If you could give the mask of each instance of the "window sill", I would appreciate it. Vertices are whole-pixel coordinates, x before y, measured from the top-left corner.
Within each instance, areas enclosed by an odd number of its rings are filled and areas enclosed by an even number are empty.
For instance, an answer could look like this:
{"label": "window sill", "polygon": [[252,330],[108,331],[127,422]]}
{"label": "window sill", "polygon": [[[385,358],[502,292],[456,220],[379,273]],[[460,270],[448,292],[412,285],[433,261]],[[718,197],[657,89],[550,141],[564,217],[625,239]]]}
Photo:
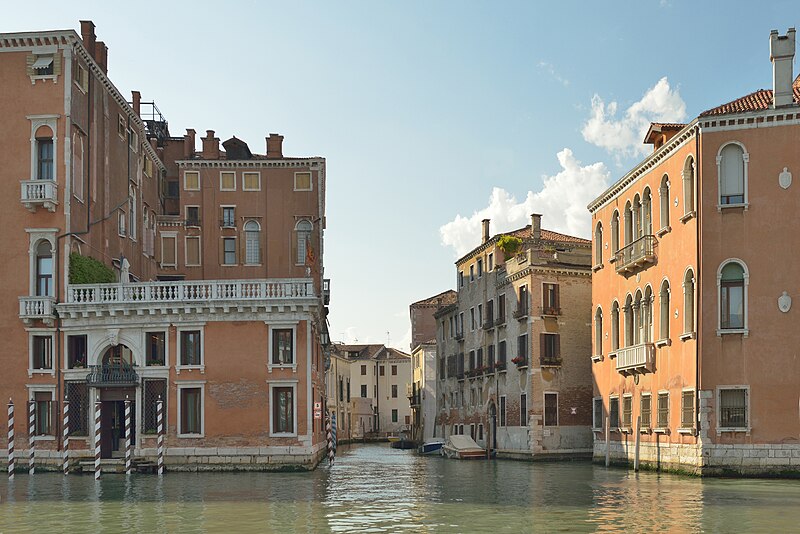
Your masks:
{"label": "window sill", "polygon": [[749,203],[745,202],[746,203],[728,204],[717,204],[717,211],[720,212],[727,209],[743,209],[743,211],[747,211],[749,207]]}
{"label": "window sill", "polygon": [[671,344],[671,340],[669,339],[662,339],[655,341],[655,347],[659,347],[670,346]]}
{"label": "window sill", "polygon": [[650,434],[652,431],[652,429],[648,427],[641,427],[640,430],[640,434]]}
{"label": "window sill", "polygon": [[242,265],[246,267],[261,267],[264,265],[260,263],[246,263]]}
{"label": "window sill", "polygon": [[630,434],[632,433],[632,429],[629,427],[620,427],[618,431],[624,434]]}
{"label": "window sill", "polygon": [[202,375],[205,371],[205,365],[190,365],[184,366],[179,364],[176,368],[176,374],[180,374],[182,370],[187,371],[199,370]]}
{"label": "window sill", "polygon": [[723,335],[740,334],[744,337],[749,337],[749,329],[743,328],[739,329],[717,329],[717,336],[720,337]]}
{"label": "window sill", "polygon": [[750,435],[751,431],[751,427],[718,427],[716,430],[717,435],[724,433],[744,433]]}
{"label": "window sill", "polygon": [[53,369],[28,369],[28,377],[31,378],[35,375],[49,375],[54,377],[55,375],[55,370]]}
{"label": "window sill", "polygon": [[595,272],[596,272],[603,268],[603,264],[597,264],[592,267],[592,271]]}
{"label": "window sill", "polygon": [[608,262],[611,264],[615,263],[616,262],[616,258],[612,255],[613,256],[609,258]]}
{"label": "window sill", "polygon": [[663,237],[663,236],[671,231],[671,226],[667,226],[662,228],[656,232],[657,237]]}
{"label": "window sill", "polygon": [[237,264],[226,264],[224,263],[220,265],[223,267],[236,267],[239,265]]}
{"label": "window sill", "polygon": [[595,363],[597,363],[603,361],[604,359],[603,355],[602,354],[600,355],[594,355],[591,357],[591,361]]}
{"label": "window sill", "polygon": [[681,334],[680,339],[681,341],[685,341],[693,339],[696,339],[696,332],[688,332]]}
{"label": "window sill", "polygon": [[680,434],[687,435],[692,435],[692,436],[696,435],[696,431],[693,427],[691,428],[687,427],[683,427],[678,429],[678,433]]}
{"label": "window sill", "polygon": [[696,211],[692,211],[690,212],[685,214],[680,218],[680,222],[685,224],[687,222],[691,219],[695,217],[696,217],[697,213]]}
{"label": "window sill", "polygon": [[34,441],[55,441],[56,437],[52,435],[36,435],[38,436],[34,436]]}
{"label": "window sill", "polygon": [[177,438],[188,439],[199,439],[204,438],[204,434],[200,433],[202,434],[178,434]]}
{"label": "window sill", "polygon": [[617,353],[612,351],[613,352],[609,352],[609,359],[615,359],[617,355]]}
{"label": "window sill", "polygon": [[590,430],[593,432],[603,432],[603,429],[601,428],[597,428],[595,427]]}
{"label": "window sill", "polygon": [[284,437],[297,437],[297,433],[293,433],[270,433],[270,437],[275,437],[279,438]]}
{"label": "window sill", "polygon": [[661,427],[653,429],[653,433],[660,434],[669,434],[669,429],[664,427]]}
{"label": "window sill", "polygon": [[297,363],[285,364],[280,364],[268,363],[267,365],[269,374],[275,369],[291,369],[293,373],[297,373]]}

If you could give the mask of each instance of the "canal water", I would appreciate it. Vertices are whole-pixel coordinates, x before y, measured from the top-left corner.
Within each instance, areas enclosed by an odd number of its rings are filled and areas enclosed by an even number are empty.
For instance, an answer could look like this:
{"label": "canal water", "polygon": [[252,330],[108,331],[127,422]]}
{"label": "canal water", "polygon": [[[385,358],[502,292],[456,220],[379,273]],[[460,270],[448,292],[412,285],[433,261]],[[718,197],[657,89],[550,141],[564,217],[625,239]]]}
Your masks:
{"label": "canal water", "polygon": [[586,462],[534,463],[507,461],[463,461],[417,457],[409,451],[394,450],[385,445],[342,446],[332,469],[324,463],[312,473],[168,473],[161,479],[152,475],[107,475],[97,484],[91,476],[49,474],[17,475],[14,482],[0,481],[0,533],[51,532],[347,532],[511,532],[650,532],[659,531],[682,532],[796,532],[800,530],[800,481],[768,480],[701,479],[596,466]]}

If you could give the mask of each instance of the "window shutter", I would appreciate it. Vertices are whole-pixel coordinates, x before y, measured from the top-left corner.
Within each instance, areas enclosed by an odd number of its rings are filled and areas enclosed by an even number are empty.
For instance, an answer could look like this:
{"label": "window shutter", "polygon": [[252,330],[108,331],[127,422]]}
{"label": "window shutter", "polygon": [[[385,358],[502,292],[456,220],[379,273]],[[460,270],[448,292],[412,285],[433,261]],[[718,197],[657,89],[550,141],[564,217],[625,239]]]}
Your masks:
{"label": "window shutter", "polygon": [[721,173],[720,196],[726,196],[739,195],[743,194],[743,184],[744,180],[743,169],[743,153],[741,148],[736,145],[728,145],[722,151]]}
{"label": "window shutter", "polygon": [[554,337],[554,352],[553,357],[556,358],[560,358],[560,336],[561,335],[557,334]]}
{"label": "window shutter", "polygon": [[545,351],[546,349],[546,343],[545,334],[540,334],[540,358],[548,357],[547,356]]}
{"label": "window shutter", "polygon": [[560,308],[560,287],[557,283],[553,285],[554,289],[554,307],[556,308]]}

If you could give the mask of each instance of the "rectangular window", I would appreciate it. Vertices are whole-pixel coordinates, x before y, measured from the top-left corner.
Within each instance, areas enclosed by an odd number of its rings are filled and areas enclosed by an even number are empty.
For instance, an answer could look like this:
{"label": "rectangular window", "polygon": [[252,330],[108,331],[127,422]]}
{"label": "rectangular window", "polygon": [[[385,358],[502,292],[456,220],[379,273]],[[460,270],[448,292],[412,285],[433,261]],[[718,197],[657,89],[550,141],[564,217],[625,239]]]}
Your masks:
{"label": "rectangular window", "polygon": [[483,306],[482,304],[478,304],[477,311],[477,327],[480,328],[483,322]]}
{"label": "rectangular window", "polygon": [[276,365],[286,365],[294,363],[293,348],[293,329],[272,329],[272,363]]}
{"label": "rectangular window", "polygon": [[166,197],[172,199],[179,199],[179,181],[175,180],[170,180],[166,182],[167,184],[167,192]]}
{"label": "rectangular window", "polygon": [[272,387],[273,397],[273,433],[295,433],[293,387]]}
{"label": "rectangular window", "polygon": [[506,313],[505,298],[505,294],[498,295],[498,308],[497,312],[498,320],[498,324],[502,324],[505,323]]}
{"label": "rectangular window", "polygon": [[168,236],[163,234],[161,237],[161,248],[162,256],[161,267],[176,267],[176,248],[177,238],[173,235]]}
{"label": "rectangular window", "polygon": [[609,401],[609,425],[610,429],[615,429],[619,427],[619,397],[612,397]]}
{"label": "rectangular window", "polygon": [[127,222],[126,217],[126,213],[121,210],[118,213],[118,234],[121,238],[126,236],[126,224]]}
{"label": "rectangular window", "polygon": [[312,189],[311,172],[299,172],[294,174],[294,191],[309,191]]}
{"label": "rectangular window", "polygon": [[236,172],[224,171],[220,173],[220,191],[236,191]]}
{"label": "rectangular window", "polygon": [[723,279],[720,284],[721,329],[740,329],[744,328],[744,279],[732,280],[727,280]]}
{"label": "rectangular window", "polygon": [[528,293],[528,289],[526,285],[519,286],[518,302],[517,313],[523,315],[527,315],[528,311],[528,304],[529,300]]}
{"label": "rectangular window", "polygon": [[480,441],[484,439],[484,427],[482,423],[480,424],[478,424],[478,440]]}
{"label": "rectangular window", "polygon": [[53,180],[53,162],[54,158],[53,151],[54,146],[52,138],[36,138],[37,152],[37,174],[36,178],[40,180]]}
{"label": "rectangular window", "polygon": [[128,140],[129,148],[134,152],[138,152],[138,133],[132,128],[128,128]]}
{"label": "rectangular window", "polygon": [[682,398],[681,425],[682,428],[694,428],[694,391],[682,391]]}
{"label": "rectangular window", "polygon": [[87,335],[71,335],[67,337],[68,359],[68,368],[86,368],[87,364]]}
{"label": "rectangular window", "polygon": [[506,396],[500,396],[499,402],[500,406],[499,407],[499,426],[503,427],[506,426]]}
{"label": "rectangular window", "polygon": [[200,191],[200,181],[199,172],[193,171],[186,171],[184,174],[184,190],[189,191]]}
{"label": "rectangular window", "polygon": [[236,265],[237,254],[236,253],[236,238],[223,238],[223,265]]}
{"label": "rectangular window", "polygon": [[594,429],[601,429],[603,426],[603,407],[602,398],[593,398],[593,420],[592,425]]}
{"label": "rectangular window", "polygon": [[227,228],[232,228],[236,226],[235,221],[235,207],[231,206],[222,207],[222,215],[221,226]]}
{"label": "rectangular window", "polygon": [[497,360],[499,364],[504,366],[506,362],[506,342],[507,341],[503,340],[498,343],[498,353]]}
{"label": "rectangular window", "polygon": [[385,376],[385,366],[381,365],[379,367],[379,376]]}
{"label": "rectangular window", "polygon": [[482,369],[484,365],[483,358],[483,348],[478,348],[476,352],[476,364],[477,368]]}
{"label": "rectangular window", "polygon": [[392,365],[391,368],[391,375],[396,377],[398,369],[397,365]]}
{"label": "rectangular window", "polygon": [[360,389],[361,397],[363,398],[367,398],[367,385],[361,385]]}
{"label": "rectangular window", "polygon": [[393,398],[397,398],[398,396],[398,386],[395,384],[394,383],[391,387],[391,397]]}
{"label": "rectangular window", "polygon": [[523,334],[518,337],[518,345],[517,364],[520,365],[527,364],[528,360],[528,338],[527,334]]}
{"label": "rectangular window", "polygon": [[52,336],[32,336],[32,368],[35,370],[52,370],[53,368]]}
{"label": "rectangular window", "polygon": [[622,427],[627,428],[631,428],[632,424],[632,396],[628,395],[623,397],[622,402]]}
{"label": "rectangular window", "polygon": [[260,190],[261,186],[260,181],[260,173],[256,172],[243,172],[243,191],[256,191]]}
{"label": "rectangular window", "polygon": [[202,365],[201,330],[184,330],[180,332],[180,366],[198,366]]}
{"label": "rectangular window", "polygon": [[543,308],[542,313],[545,315],[560,315],[559,290],[559,284],[543,284]]}
{"label": "rectangular window", "polygon": [[185,206],[186,220],[186,225],[195,227],[200,226],[200,206]]}
{"label": "rectangular window", "polygon": [[520,395],[520,426],[528,426],[528,417],[527,396],[526,392]]}
{"label": "rectangular window", "polygon": [[127,126],[127,122],[126,118],[122,115],[118,115],[118,134],[120,138],[124,140],[126,138]]}
{"label": "rectangular window", "polygon": [[463,287],[464,285],[464,273],[463,271],[459,271],[458,276],[458,283],[459,287]]}
{"label": "rectangular window", "polygon": [[[144,379],[143,384],[142,399],[143,403],[142,410],[142,418],[143,416],[142,429],[143,433],[151,435],[158,433],[158,420],[157,416],[158,410],[158,401],[161,400],[164,404],[164,414],[167,413],[166,407],[167,393],[167,379]],[[166,429],[166,421],[163,421],[164,426]]]}
{"label": "rectangular window", "polygon": [[187,266],[201,266],[201,259],[200,248],[201,244],[199,236],[185,236],[185,250],[186,256],[185,261]]}
{"label": "rectangular window", "polygon": [[65,394],[69,402],[69,432],[71,436],[87,436],[88,432],[89,396],[87,383],[84,381],[65,381]]}
{"label": "rectangular window", "polygon": [[494,265],[494,261],[493,253],[488,253],[487,271],[491,272],[493,269]]}
{"label": "rectangular window", "polygon": [[669,425],[669,393],[659,393],[657,399],[657,410],[657,418],[658,428],[666,429]]}
{"label": "rectangular window", "polygon": [[180,424],[180,428],[179,433],[183,435],[202,435],[202,389],[198,387],[183,387],[179,389],[180,409],[180,414],[179,418]]}
{"label": "rectangular window", "polygon": [[558,393],[544,393],[544,426],[558,426]]}
{"label": "rectangular window", "polygon": [[487,364],[490,370],[494,369],[495,363],[495,344],[490,344],[487,348]]}
{"label": "rectangular window", "polygon": [[145,332],[146,344],[146,366],[162,366],[166,365],[166,332]]}
{"label": "rectangular window", "polygon": [[724,428],[742,428],[746,429],[748,427],[747,414],[747,390],[742,388],[735,389],[719,389],[719,427]]}
{"label": "rectangular window", "polygon": [[493,326],[494,320],[494,301],[495,300],[491,299],[486,302],[486,319],[485,323],[487,327]]}
{"label": "rectangular window", "polygon": [[483,260],[478,258],[477,263],[477,274],[478,278],[481,278],[483,274]]}
{"label": "rectangular window", "polygon": [[541,354],[542,361],[545,363],[551,363],[556,364],[560,362],[560,334],[545,333],[547,334],[540,334]]}
{"label": "rectangular window", "polygon": [[360,372],[362,376],[366,376],[367,374],[367,366],[365,365],[361,365],[361,367]]}
{"label": "rectangular window", "polygon": [[470,308],[471,327],[471,331],[475,331],[476,323],[475,310],[474,308]]}
{"label": "rectangular window", "polygon": [[146,176],[151,177],[153,176],[153,167],[154,165],[152,161],[149,157],[146,157],[144,161],[145,163],[144,168],[144,172]]}
{"label": "rectangular window", "polygon": [[55,405],[52,398],[52,392],[38,391],[34,392],[35,414],[35,434],[40,436],[45,435],[54,435],[54,430],[53,420]]}
{"label": "rectangular window", "polygon": [[641,424],[641,429],[651,429],[651,394],[642,394],[640,402]]}
{"label": "rectangular window", "polygon": [[392,409],[391,415],[393,424],[398,422],[398,410],[396,409]]}
{"label": "rectangular window", "polygon": [[473,282],[475,279],[475,272],[474,265],[470,265],[469,272],[470,270],[470,274],[469,276],[470,282]]}

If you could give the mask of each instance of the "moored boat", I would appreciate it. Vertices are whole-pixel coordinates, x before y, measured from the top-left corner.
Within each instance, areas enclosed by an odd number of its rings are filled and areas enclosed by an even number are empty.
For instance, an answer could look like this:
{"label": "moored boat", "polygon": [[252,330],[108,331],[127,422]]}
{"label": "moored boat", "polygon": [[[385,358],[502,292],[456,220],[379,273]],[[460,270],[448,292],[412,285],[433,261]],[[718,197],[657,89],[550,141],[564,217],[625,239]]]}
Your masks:
{"label": "moored boat", "polygon": [[439,439],[426,442],[418,447],[418,454],[424,455],[441,454],[441,449],[444,444],[444,440]]}
{"label": "moored boat", "polygon": [[470,436],[462,435],[451,435],[441,449],[442,455],[449,458],[466,459],[484,459],[487,457],[486,450],[478,445]]}

